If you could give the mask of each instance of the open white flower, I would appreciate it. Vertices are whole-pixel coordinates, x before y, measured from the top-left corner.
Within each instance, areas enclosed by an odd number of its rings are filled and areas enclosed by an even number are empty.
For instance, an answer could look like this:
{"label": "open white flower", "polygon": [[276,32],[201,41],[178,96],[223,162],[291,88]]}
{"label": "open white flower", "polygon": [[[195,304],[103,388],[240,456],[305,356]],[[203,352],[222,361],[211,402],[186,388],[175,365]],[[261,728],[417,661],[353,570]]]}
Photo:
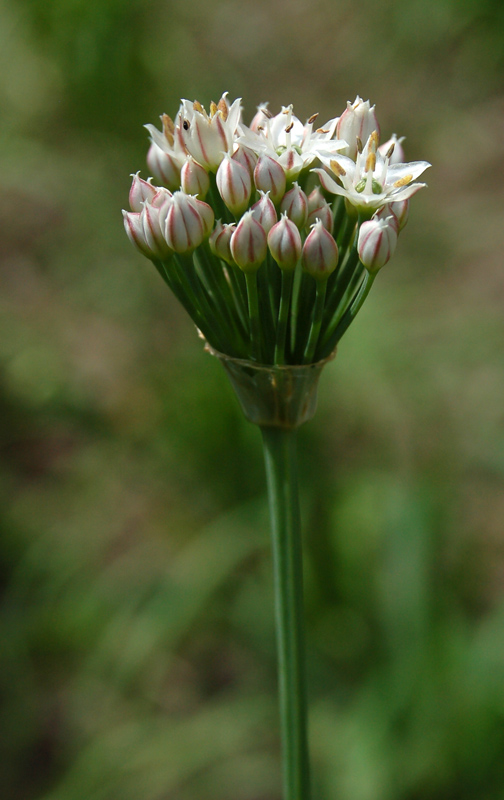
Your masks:
{"label": "open white flower", "polygon": [[426,184],[413,182],[430,166],[429,162],[419,161],[400,164],[390,164],[390,155],[383,155],[378,149],[378,135],[374,131],[369,137],[362,151],[358,153],[355,162],[346,156],[322,153],[319,157],[326,168],[337,178],[339,183],[326,170],[318,168],[313,170],[319,174],[321,183],[324,189],[333,194],[343,196],[357,209],[369,216],[378,209],[390,203],[408,199]]}
{"label": "open white flower", "polygon": [[209,114],[197,100],[193,103],[187,100],[183,100],[176,119],[175,134],[181,146],[200,164],[210,171],[216,171],[226,153],[231,154],[238,134],[241,116],[241,99],[237,99],[230,105],[225,92],[217,104],[211,102]]}
{"label": "open white flower", "polygon": [[336,154],[345,149],[347,145],[345,141],[333,139],[338,119],[331,120],[324,126],[314,131],[313,126],[317,115],[311,116],[304,125],[293,113],[293,106],[282,107],[282,111],[275,116],[271,115],[264,104],[259,109],[251,127],[242,126],[243,132],[238,141],[259,155],[265,154],[276,160],[284,169],[289,179],[295,179],[303,169],[313,163],[321,151],[331,154]]}

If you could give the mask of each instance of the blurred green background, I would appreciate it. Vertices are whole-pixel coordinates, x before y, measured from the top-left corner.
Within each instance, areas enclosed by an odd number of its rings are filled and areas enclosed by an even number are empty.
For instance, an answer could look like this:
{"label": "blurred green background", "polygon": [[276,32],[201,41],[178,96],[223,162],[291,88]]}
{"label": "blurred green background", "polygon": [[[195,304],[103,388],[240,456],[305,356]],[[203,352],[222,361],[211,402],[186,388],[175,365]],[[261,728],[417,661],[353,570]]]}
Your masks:
{"label": "blurred green background", "polygon": [[254,0],[173,0],[0,0],[0,282],[1,614],[0,618],[1,800],[279,800],[280,789],[275,657],[268,525],[260,437],[242,416],[219,364],[204,354],[192,326],[149,263],[134,251],[124,235],[120,209],[126,207],[131,173],[146,166],[147,136],[141,125],[177,111],[180,96],[215,101],[225,89],[244,100],[246,121],[266,98],[273,112],[291,101],[302,119],[319,110],[322,120],[337,115],[357,93],[377,104],[383,135],[406,134],[406,156],[433,162],[394,259],[382,273],[363,311],[322,377],[318,416],[300,432],[303,522],[306,536],[306,597],[314,798],[336,800],[496,800],[504,797],[504,286],[503,274],[504,6],[496,0],[362,0]]}

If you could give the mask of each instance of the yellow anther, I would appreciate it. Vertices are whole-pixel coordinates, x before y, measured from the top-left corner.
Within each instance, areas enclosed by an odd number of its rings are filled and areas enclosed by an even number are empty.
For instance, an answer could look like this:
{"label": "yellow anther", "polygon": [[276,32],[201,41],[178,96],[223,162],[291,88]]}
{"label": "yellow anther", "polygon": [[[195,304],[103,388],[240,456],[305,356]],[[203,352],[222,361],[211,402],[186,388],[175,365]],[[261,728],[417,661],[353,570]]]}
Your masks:
{"label": "yellow anther", "polygon": [[342,166],[336,161],[331,159],[330,163],[330,167],[334,174],[338,176],[339,177],[345,176],[346,172]]}
{"label": "yellow anther", "polygon": [[373,150],[375,152],[377,148],[379,143],[379,138],[378,133],[375,129],[371,134],[370,136],[369,143],[369,148]]}
{"label": "yellow anther", "polygon": [[209,108],[210,112],[210,117],[211,117],[215,116],[216,112],[217,112],[218,108],[215,102],[211,100]]}
{"label": "yellow anther", "polygon": [[226,121],[228,117],[228,107],[226,101],[222,98],[221,98],[218,103],[217,108],[220,112],[223,120]]}
{"label": "yellow anther", "polygon": [[320,128],[316,130],[316,133],[320,133],[324,134],[329,133],[329,130],[322,128]]}
{"label": "yellow anther", "polygon": [[397,188],[408,185],[412,180],[413,179],[413,175],[409,174],[400,179],[393,184],[395,188]]}
{"label": "yellow anther", "polygon": [[362,154],[363,150],[363,144],[361,139],[357,135],[356,139],[357,147],[359,154]]}
{"label": "yellow anther", "polygon": [[199,101],[195,100],[193,103],[193,109],[201,113],[204,113],[204,109],[202,105]]}
{"label": "yellow anther", "polygon": [[165,137],[170,145],[173,146],[174,142],[174,133],[175,127],[173,122],[169,115],[163,114],[161,119],[162,119],[163,130]]}
{"label": "yellow anther", "polygon": [[374,171],[376,167],[376,156],[375,152],[369,152],[369,153],[366,160],[365,171],[368,172],[374,172]]}

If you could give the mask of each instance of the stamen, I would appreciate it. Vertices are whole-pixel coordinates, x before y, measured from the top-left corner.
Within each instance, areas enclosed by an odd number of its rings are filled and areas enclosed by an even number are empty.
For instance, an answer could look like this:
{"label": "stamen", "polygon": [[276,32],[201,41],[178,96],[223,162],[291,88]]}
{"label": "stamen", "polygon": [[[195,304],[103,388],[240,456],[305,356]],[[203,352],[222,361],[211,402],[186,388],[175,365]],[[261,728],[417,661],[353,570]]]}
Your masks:
{"label": "stamen", "polygon": [[339,177],[346,176],[346,172],[344,168],[336,161],[331,159],[330,163],[330,167],[334,174],[338,176]]}
{"label": "stamen", "polygon": [[374,172],[374,171],[376,167],[376,154],[373,152],[369,152],[369,153],[366,160],[365,171],[368,172]]}
{"label": "stamen", "polygon": [[263,107],[262,106],[261,111],[268,119],[272,119],[273,118],[273,114],[265,107]]}
{"label": "stamen", "polygon": [[164,136],[172,147],[174,143],[174,135],[175,127],[173,122],[171,118],[167,114],[163,114],[161,118],[162,122]]}
{"label": "stamen", "polygon": [[211,101],[210,104],[210,116],[213,117],[214,117],[217,112],[218,108],[214,101]]}
{"label": "stamen", "polygon": [[318,112],[314,114],[307,120],[307,124],[313,124],[319,114],[319,112]]}
{"label": "stamen", "polygon": [[285,128],[285,132],[289,134],[294,126],[294,122],[292,122]]}
{"label": "stamen", "polygon": [[391,158],[395,148],[395,142],[392,142],[388,150],[387,149],[386,157],[387,159]]}
{"label": "stamen", "polygon": [[199,101],[195,100],[193,103],[193,109],[201,113],[204,113],[204,109],[202,105]]}
{"label": "stamen", "polygon": [[217,107],[221,114],[223,120],[226,121],[228,117],[228,106],[226,102],[222,97],[219,102]]}
{"label": "stamen", "polygon": [[328,129],[320,128],[316,130],[316,133],[320,133],[324,134],[329,133],[329,131]]}
{"label": "stamen", "polygon": [[379,140],[378,133],[375,129],[371,134],[369,140],[369,148],[374,150],[375,152],[377,148],[379,143]]}
{"label": "stamen", "polygon": [[361,139],[357,135],[356,139],[357,147],[359,154],[362,154],[363,150],[363,144]]}
{"label": "stamen", "polygon": [[400,179],[393,184],[394,187],[397,188],[408,185],[412,180],[413,179],[413,175],[409,174]]}

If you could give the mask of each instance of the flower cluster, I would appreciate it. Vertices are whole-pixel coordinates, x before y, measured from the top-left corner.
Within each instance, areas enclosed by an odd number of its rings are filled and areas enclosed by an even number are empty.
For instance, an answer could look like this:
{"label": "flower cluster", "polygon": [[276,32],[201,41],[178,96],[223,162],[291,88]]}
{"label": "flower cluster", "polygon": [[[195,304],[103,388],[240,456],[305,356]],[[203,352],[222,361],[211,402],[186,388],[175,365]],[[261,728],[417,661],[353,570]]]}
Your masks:
{"label": "flower cluster", "polygon": [[227,355],[268,364],[303,364],[322,359],[332,351],[362,305],[379,270],[393,255],[399,233],[407,222],[410,199],[424,184],[415,181],[430,164],[424,161],[405,163],[402,142],[395,134],[382,145],[374,106],[358,97],[339,116],[318,127],[316,113],[304,125],[287,105],[275,116],[262,104],[248,128],[243,122],[240,99],[230,103],[225,94],[206,111],[200,103],[183,100],[175,119],[162,115],[162,130],[147,124],[151,143],[146,160],[153,177],[145,180],[135,173],[129,196],[131,211],[123,211],[126,232],[134,245],[153,262],[210,345]]}

